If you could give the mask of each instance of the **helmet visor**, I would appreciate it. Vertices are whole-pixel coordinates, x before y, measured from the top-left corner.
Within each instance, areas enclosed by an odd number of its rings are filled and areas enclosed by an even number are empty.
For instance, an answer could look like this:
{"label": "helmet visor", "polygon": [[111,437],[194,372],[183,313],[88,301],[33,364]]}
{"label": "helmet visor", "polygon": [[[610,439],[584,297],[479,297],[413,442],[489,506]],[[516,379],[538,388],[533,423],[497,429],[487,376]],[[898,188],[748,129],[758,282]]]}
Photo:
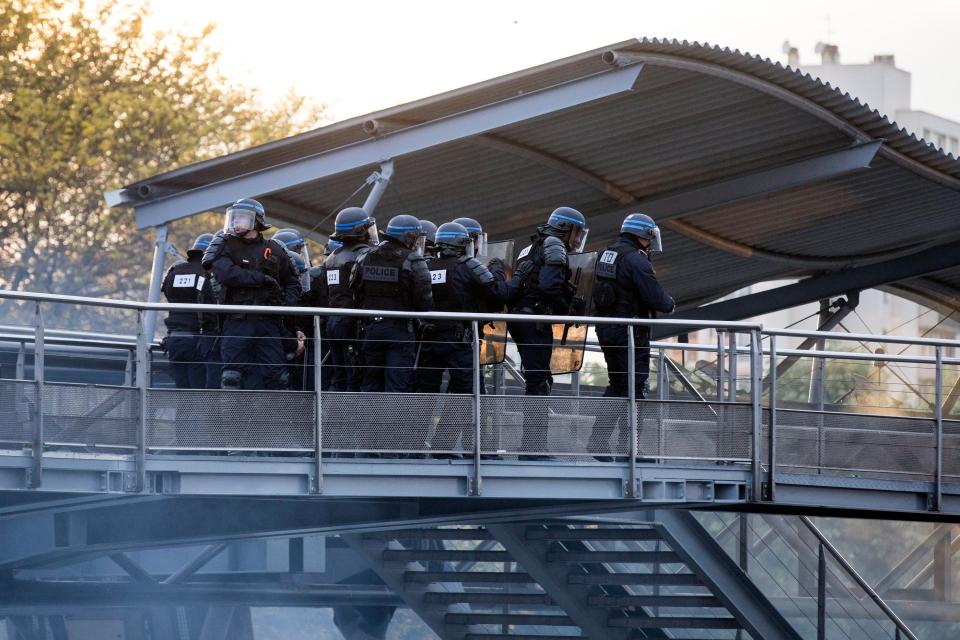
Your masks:
{"label": "helmet visor", "polygon": [[582,253],[585,249],[587,238],[590,230],[587,228],[574,227],[571,236],[571,253]]}
{"label": "helmet visor", "polygon": [[423,257],[426,255],[425,249],[426,241],[426,235],[418,235],[412,249],[420,256]]}
{"label": "helmet visor", "polygon": [[371,224],[367,228],[369,239],[369,244],[374,245],[378,245],[380,241],[379,237],[378,228],[375,219],[370,218]]}
{"label": "helmet visor", "polygon": [[224,231],[228,233],[237,235],[247,233],[255,228],[256,215],[252,211],[245,209],[237,209],[231,208],[226,211]]}
{"label": "helmet visor", "polygon": [[308,249],[305,242],[300,251],[300,254],[303,260],[306,269],[308,269],[312,266]]}
{"label": "helmet visor", "polygon": [[472,236],[476,256],[477,255],[487,255],[488,239],[488,235],[484,232]]}
{"label": "helmet visor", "polygon": [[649,238],[648,238],[650,242],[648,251],[662,252],[662,243],[660,231],[659,227],[655,227],[650,231]]}
{"label": "helmet visor", "polygon": [[476,251],[475,246],[475,242],[473,238],[469,238],[466,242],[464,246],[464,255],[470,258],[474,258],[477,255],[486,255]]}

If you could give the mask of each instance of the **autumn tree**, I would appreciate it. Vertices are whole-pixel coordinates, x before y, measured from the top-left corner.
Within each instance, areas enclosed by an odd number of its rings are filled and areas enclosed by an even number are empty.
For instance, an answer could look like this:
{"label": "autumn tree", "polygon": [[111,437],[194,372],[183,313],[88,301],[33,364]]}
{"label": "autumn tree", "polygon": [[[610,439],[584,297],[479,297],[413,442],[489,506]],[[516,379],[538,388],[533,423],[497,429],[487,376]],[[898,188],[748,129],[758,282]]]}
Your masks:
{"label": "autumn tree", "polygon": [[[152,248],[151,235],[136,231],[131,211],[106,209],[103,192],[165,170],[296,133],[319,123],[323,108],[291,93],[276,100],[260,100],[253,89],[231,83],[217,68],[217,53],[207,43],[213,25],[197,33],[168,32],[147,35],[143,27],[150,8],[129,6],[114,0],[103,0],[94,5],[60,0],[0,0],[0,288],[140,299],[146,292]],[[195,231],[187,220],[171,230],[181,243]],[[7,304],[0,312],[8,321],[13,307]]]}

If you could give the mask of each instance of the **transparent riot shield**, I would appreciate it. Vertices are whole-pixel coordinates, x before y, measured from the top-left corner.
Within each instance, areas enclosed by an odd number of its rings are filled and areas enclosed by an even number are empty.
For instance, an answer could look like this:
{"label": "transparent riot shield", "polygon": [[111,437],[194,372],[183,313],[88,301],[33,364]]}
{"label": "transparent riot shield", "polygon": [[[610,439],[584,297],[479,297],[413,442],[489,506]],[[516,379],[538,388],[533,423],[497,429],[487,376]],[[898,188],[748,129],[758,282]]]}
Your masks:
{"label": "transparent riot shield", "polygon": [[[579,371],[583,364],[588,325],[576,325],[554,324],[552,328],[554,341],[551,359],[551,371],[554,375]],[[570,283],[575,289],[574,296],[575,302],[570,314],[585,315],[591,296],[597,253],[593,252],[569,254],[569,264],[571,271]],[[575,301],[583,301],[579,305]]]}
{"label": "transparent riot shield", "polygon": [[[485,365],[501,364],[504,360],[506,352],[507,333],[506,322],[502,321],[485,322],[482,330],[483,338],[481,344],[481,363]],[[507,280],[512,277],[515,256],[513,240],[487,243],[485,254],[476,256],[478,260],[486,266],[492,259],[497,258],[503,261]]]}

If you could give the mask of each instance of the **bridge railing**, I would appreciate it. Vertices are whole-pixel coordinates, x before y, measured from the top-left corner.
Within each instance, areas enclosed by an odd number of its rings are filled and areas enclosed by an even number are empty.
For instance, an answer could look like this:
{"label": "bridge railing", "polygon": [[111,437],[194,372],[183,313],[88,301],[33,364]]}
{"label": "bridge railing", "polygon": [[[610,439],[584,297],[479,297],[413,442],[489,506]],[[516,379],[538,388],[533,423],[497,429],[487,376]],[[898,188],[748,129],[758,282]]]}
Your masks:
{"label": "bridge railing", "polygon": [[[957,368],[959,341],[787,330],[763,330],[758,323],[490,314],[375,312],[318,308],[231,307],[229,312],[296,317],[319,338],[310,338],[299,371],[303,392],[171,389],[163,380],[164,361],[143,331],[114,339],[102,334],[48,330],[46,319],[61,305],[88,305],[131,312],[141,319],[148,310],[225,313],[222,306],[158,304],[3,291],[0,300],[34,306],[33,327],[0,327],[0,441],[32,447],[34,486],[39,486],[45,447],[79,447],[133,454],[143,483],[146,456],[152,452],[264,452],[312,455],[320,481],[324,456],[461,457],[473,459],[473,493],[480,493],[484,461],[499,457],[613,460],[630,467],[626,494],[636,495],[638,463],[733,463],[752,469],[752,498],[775,500],[778,475],[794,473],[916,479],[932,483],[932,507],[939,505],[944,480],[960,473],[953,450],[960,446],[960,423],[949,419],[953,392],[945,393],[944,375]],[[323,360],[327,341],[318,330],[322,318],[332,315],[460,322],[471,329],[470,393],[371,393],[322,391],[331,363]],[[524,379],[513,341],[506,340],[502,361],[486,366],[479,329],[489,322],[535,322],[577,328],[607,324],[700,331],[701,343],[653,342],[647,397],[626,370],[626,397],[601,397],[609,372],[600,365],[600,347],[588,338],[586,364],[570,376],[558,377],[550,396],[521,396]],[[872,370],[919,366],[933,382],[903,376],[899,390],[924,399],[911,406],[889,402],[846,402],[846,386],[863,389],[861,366]],[[77,382],[66,375],[66,365],[50,363],[87,354],[88,376]],[[836,343],[860,348],[869,343],[888,346],[885,350],[846,351]],[[927,353],[890,353],[897,344]],[[635,346],[633,331],[627,331],[628,348]],[[17,362],[5,369],[4,355]],[[105,362],[116,369],[108,378]]]}
{"label": "bridge railing", "polygon": [[699,511],[694,514],[728,554],[763,592],[804,639],[845,638],[852,640],[916,640],[916,636],[839,552],[808,517],[773,514],[724,513],[713,511]]}

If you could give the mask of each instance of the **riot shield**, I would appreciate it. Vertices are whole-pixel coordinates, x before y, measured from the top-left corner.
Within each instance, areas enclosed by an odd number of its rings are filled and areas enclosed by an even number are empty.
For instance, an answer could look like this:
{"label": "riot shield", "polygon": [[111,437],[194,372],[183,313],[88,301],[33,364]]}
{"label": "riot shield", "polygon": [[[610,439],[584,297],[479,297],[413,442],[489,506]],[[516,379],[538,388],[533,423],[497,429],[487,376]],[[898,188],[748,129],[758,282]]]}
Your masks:
{"label": "riot shield", "polygon": [[[500,364],[505,360],[507,336],[506,322],[502,321],[485,322],[482,329],[483,338],[481,344],[480,362],[485,365]],[[513,240],[487,243],[485,255],[478,255],[477,259],[486,266],[492,259],[497,258],[503,261],[505,273],[508,280],[512,277],[515,256]]]}
{"label": "riot shield", "polygon": [[[554,341],[551,357],[551,372],[556,375],[579,371],[583,364],[588,325],[576,325],[554,324],[552,328]],[[597,252],[586,252],[577,254],[570,254],[568,258],[571,271],[570,284],[575,288],[574,299],[584,301],[581,305],[574,304],[571,312],[575,311],[577,315],[586,315],[585,310],[591,298]]]}

